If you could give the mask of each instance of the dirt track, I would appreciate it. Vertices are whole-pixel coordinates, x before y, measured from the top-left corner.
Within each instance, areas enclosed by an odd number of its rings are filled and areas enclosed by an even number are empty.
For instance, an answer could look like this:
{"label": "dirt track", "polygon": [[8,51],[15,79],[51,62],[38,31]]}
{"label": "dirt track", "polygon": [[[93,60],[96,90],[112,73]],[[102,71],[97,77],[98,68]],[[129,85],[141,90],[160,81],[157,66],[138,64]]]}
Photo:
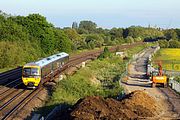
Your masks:
{"label": "dirt track", "polygon": [[129,73],[127,84],[123,84],[123,85],[128,93],[129,93],[135,90],[145,90],[150,96],[154,97],[157,102],[162,106],[163,111],[160,115],[152,117],[151,119],[180,119],[180,95],[177,95],[174,91],[169,88],[164,88],[160,87],[160,86],[155,88],[151,88],[149,81],[145,76],[146,71],[145,66],[146,68],[146,64],[149,54],[151,54],[152,53],[154,49],[153,48],[149,48],[142,54],[130,64],[128,71]]}

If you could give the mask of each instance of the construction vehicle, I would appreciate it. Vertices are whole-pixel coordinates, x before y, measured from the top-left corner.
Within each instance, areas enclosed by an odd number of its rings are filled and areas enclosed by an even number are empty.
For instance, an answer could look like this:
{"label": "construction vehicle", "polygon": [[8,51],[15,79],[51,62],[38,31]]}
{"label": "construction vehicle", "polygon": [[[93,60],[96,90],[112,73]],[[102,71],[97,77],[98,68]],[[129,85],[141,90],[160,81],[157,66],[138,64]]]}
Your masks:
{"label": "construction vehicle", "polygon": [[167,76],[165,75],[163,75],[162,65],[160,61],[158,64],[158,70],[156,70],[152,71],[150,79],[151,79],[151,86],[154,87],[157,85],[155,84],[160,84],[164,86],[162,87],[166,87],[167,85]]}

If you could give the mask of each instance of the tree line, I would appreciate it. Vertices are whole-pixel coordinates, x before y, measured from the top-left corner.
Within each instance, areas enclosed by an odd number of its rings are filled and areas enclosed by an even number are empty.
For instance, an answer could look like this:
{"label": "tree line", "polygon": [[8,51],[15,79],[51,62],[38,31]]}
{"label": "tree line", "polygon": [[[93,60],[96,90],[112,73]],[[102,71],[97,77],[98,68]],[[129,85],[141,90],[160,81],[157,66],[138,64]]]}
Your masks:
{"label": "tree line", "polygon": [[128,28],[119,28],[105,29],[97,26],[97,24],[91,21],[86,20],[82,21],[78,24],[77,22],[73,22],[72,27],[60,28],[55,27],[55,26],[47,21],[45,17],[39,14],[30,14],[27,16],[13,16],[0,11],[0,69],[9,67],[13,67],[18,65],[22,65],[28,62],[37,60],[49,55],[63,51],[69,53],[73,51],[85,49],[93,49],[96,47],[109,46],[127,43],[131,43],[139,41],[159,39],[164,39],[169,41],[172,39],[179,43],[180,37],[180,30],[178,29],[163,30],[155,28],[147,27],[136,26],[132,26]]}

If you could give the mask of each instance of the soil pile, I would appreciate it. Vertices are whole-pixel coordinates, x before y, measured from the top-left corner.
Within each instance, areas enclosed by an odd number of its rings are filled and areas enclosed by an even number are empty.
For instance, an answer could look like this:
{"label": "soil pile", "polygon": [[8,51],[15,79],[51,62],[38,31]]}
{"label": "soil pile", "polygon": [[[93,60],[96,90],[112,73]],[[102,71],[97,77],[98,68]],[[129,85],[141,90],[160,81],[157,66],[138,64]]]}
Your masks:
{"label": "soil pile", "polygon": [[79,101],[75,106],[75,108],[71,113],[71,118],[76,119],[116,119],[120,118],[125,119],[134,119],[142,117],[152,117],[157,115],[159,110],[159,108],[157,104],[154,99],[149,96],[148,94],[143,91],[135,91],[125,96],[127,97],[120,101],[110,98],[105,99],[103,98],[98,96],[94,97],[88,97],[84,99]]}
{"label": "soil pile", "polygon": [[[98,96],[91,97],[87,97],[78,101],[76,105],[74,105],[73,109],[70,111],[68,111],[68,116],[67,114],[66,118],[71,119],[89,119],[93,120],[98,119],[135,119],[142,118],[151,117],[155,116],[159,114],[160,109],[158,105],[153,98],[148,95],[147,94],[146,92],[142,91],[135,91],[125,96],[125,98],[121,100],[117,100],[112,98],[103,99],[105,98]],[[59,116],[61,120],[62,117]],[[64,115],[63,118],[65,117]]]}

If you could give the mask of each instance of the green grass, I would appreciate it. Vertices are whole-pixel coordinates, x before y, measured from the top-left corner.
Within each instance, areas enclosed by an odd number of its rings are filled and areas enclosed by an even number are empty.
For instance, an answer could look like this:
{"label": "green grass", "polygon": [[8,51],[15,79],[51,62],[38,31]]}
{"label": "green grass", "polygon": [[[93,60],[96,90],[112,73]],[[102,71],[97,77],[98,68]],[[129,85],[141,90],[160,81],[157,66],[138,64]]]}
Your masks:
{"label": "green grass", "polygon": [[13,69],[15,68],[2,68],[4,69],[0,69],[0,73],[2,73],[6,71],[8,71]]}
{"label": "green grass", "polygon": [[162,63],[163,69],[167,70],[171,70],[180,71],[180,49],[174,48],[162,48],[164,49],[160,49],[156,54],[153,59],[153,61],[158,61],[156,62],[161,61],[162,61]]}
{"label": "green grass", "polygon": [[180,60],[180,49],[174,48],[164,48],[162,49],[161,49],[158,51],[156,56],[155,59],[160,60]]}

